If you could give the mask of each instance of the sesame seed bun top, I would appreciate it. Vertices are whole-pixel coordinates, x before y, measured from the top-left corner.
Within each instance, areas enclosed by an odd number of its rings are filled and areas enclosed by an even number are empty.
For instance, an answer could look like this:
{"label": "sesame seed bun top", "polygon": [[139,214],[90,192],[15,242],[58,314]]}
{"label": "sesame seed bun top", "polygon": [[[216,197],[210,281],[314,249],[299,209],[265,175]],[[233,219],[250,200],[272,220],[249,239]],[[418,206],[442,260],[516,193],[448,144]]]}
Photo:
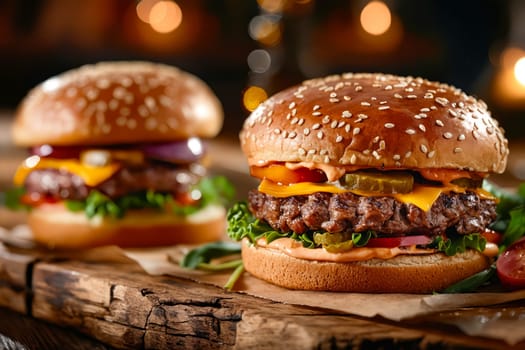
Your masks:
{"label": "sesame seed bun top", "polygon": [[508,153],[508,144],[503,131],[487,109],[486,104],[451,86],[418,78],[379,74],[349,73],[310,80],[279,92],[258,106],[246,120],[240,134],[241,146],[251,165],[264,164],[271,162],[311,162],[337,166],[420,169],[425,168],[441,168],[500,173],[505,170]]}
{"label": "sesame seed bun top", "polygon": [[29,146],[42,144],[63,145],[99,145],[178,140],[194,136],[206,138],[215,136],[221,130],[223,119],[223,113],[221,104],[210,88],[201,80],[195,76],[171,66],[144,62],[103,62],[93,65],[87,65],[68,71],[43,82],[30,91],[21,103],[17,111],[13,127],[13,138],[15,143],[21,146]]}

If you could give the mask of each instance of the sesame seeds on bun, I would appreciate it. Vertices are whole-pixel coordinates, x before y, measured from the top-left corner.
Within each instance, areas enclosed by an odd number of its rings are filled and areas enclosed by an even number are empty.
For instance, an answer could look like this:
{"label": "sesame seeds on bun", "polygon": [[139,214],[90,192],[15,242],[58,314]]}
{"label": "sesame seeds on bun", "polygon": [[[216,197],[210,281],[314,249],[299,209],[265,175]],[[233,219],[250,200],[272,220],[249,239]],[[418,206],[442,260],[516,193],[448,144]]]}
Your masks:
{"label": "sesame seeds on bun", "polygon": [[492,117],[485,103],[451,86],[418,78],[366,73],[356,74],[348,73],[305,81],[301,84],[279,92],[261,104],[246,120],[240,135],[241,146],[251,165],[260,162],[311,162],[337,166],[351,166],[392,169],[411,169],[438,168],[501,173],[506,167],[508,144],[503,131]]}
{"label": "sesame seeds on bun", "polygon": [[41,144],[64,145],[95,145],[179,140],[194,136],[206,138],[215,136],[221,130],[223,119],[223,113],[221,104],[210,88],[201,80],[195,76],[172,66],[145,62],[103,62],[84,66],[48,79],[33,89],[23,101],[18,109],[13,129],[13,139],[19,146],[28,146]]}

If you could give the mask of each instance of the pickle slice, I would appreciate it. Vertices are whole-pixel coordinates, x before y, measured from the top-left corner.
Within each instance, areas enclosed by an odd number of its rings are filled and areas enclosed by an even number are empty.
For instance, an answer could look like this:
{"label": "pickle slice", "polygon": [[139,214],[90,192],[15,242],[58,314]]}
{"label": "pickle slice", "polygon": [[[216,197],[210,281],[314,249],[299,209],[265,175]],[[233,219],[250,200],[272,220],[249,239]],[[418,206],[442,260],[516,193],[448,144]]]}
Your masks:
{"label": "pickle slice", "polygon": [[351,173],[347,173],[343,179],[342,185],[349,189],[390,194],[401,193],[407,193],[412,191],[414,183],[414,178],[410,173],[401,171],[389,171],[385,172],[377,171],[358,171]]}
{"label": "pickle slice", "polygon": [[314,242],[318,245],[322,245],[323,248],[329,252],[334,253],[341,253],[349,250],[353,248],[354,244],[352,240],[352,235],[349,233],[337,232],[339,233],[317,233],[313,235]]}
{"label": "pickle slice", "polygon": [[451,183],[460,187],[471,189],[474,188],[478,188],[482,186],[482,179],[462,178],[458,178],[451,181],[450,180]]}

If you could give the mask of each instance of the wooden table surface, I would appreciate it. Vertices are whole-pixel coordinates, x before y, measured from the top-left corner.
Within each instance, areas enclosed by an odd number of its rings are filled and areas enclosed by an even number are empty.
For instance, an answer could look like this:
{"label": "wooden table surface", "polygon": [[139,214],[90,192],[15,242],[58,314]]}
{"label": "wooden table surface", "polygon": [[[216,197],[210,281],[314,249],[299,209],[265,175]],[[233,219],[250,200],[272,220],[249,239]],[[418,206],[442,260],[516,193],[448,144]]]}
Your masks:
{"label": "wooden table surface", "polygon": [[[439,317],[396,322],[378,318],[365,318],[333,311],[279,303],[171,276],[149,276],[136,265],[128,263],[90,263],[70,260],[47,262],[34,255],[21,251],[2,251],[0,255],[0,348],[13,349],[48,349],[67,348],[84,349],[145,348],[274,349],[278,348],[325,349],[353,348],[358,349],[395,348],[468,349],[500,349],[525,348],[525,341],[512,347],[501,341],[480,337],[467,336],[456,328],[440,322]],[[220,140],[213,149],[220,161],[216,162],[216,169],[231,178],[239,187],[239,197],[243,196],[251,184],[246,177],[246,165],[236,146],[236,140]],[[8,120],[0,118],[0,184],[6,187],[23,153],[13,149],[6,132]],[[0,225],[9,226],[21,221],[24,217],[2,210],[0,214]],[[518,146],[512,163],[519,174],[521,159],[525,159],[525,147]],[[513,186],[519,182],[510,172],[497,178],[501,184]],[[523,309],[525,304],[521,302],[508,306]]]}

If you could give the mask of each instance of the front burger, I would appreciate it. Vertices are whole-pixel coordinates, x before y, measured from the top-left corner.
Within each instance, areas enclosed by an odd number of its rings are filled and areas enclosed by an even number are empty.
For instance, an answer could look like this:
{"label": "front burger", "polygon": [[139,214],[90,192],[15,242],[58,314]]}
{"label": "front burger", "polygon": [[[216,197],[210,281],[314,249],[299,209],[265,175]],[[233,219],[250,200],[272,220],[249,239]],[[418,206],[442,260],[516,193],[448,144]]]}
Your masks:
{"label": "front burger", "polygon": [[246,120],[240,134],[240,143],[249,163],[251,175],[261,180],[259,187],[249,192],[248,201],[236,204],[228,214],[230,238],[242,241],[242,257],[246,270],[255,276],[280,286],[293,289],[362,292],[390,292],[423,293],[442,290],[448,286],[488,267],[498,247],[484,239],[487,228],[496,218],[496,198],[482,189],[483,180],[491,173],[502,173],[506,167],[508,147],[503,131],[482,102],[451,86],[417,78],[378,74],[353,74],[349,73],[311,80],[279,92],[258,106]]}
{"label": "front burger", "polygon": [[12,130],[14,143],[29,150],[30,156],[22,162],[15,174],[16,195],[10,195],[10,206],[29,208],[28,222],[37,243],[54,248],[82,248],[113,244],[125,247],[157,246],[181,243],[200,243],[220,239],[225,233],[226,224],[223,198],[231,192],[224,178],[207,176],[207,164],[204,139],[214,137],[222,128],[223,116],[221,104],[210,88],[197,77],[174,67],[146,62],[102,62],[80,67],[51,78],[36,86],[22,101],[17,111]]}

